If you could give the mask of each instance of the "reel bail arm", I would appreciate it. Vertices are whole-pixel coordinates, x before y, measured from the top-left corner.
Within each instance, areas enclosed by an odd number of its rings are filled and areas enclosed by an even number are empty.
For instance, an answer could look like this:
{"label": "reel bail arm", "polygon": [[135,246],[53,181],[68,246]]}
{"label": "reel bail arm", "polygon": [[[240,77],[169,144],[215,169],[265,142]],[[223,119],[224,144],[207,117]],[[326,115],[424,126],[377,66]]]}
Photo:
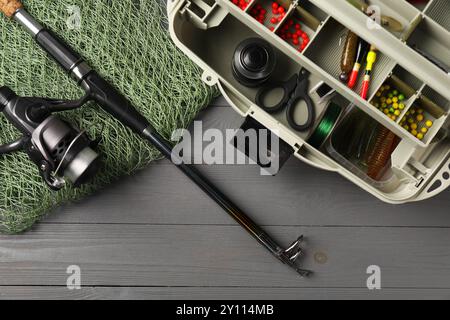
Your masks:
{"label": "reel bail arm", "polygon": [[27,139],[24,137],[22,137],[17,140],[8,144],[0,145],[0,155],[4,155],[23,150]]}

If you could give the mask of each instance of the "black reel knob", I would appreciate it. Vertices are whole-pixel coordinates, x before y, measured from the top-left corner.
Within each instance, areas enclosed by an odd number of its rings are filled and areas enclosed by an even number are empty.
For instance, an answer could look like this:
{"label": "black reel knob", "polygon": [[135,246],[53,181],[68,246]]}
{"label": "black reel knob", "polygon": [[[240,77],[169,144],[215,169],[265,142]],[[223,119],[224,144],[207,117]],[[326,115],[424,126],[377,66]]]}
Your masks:
{"label": "black reel knob", "polygon": [[266,82],[274,72],[276,64],[276,55],[271,45],[265,40],[258,38],[252,38],[246,40],[239,44],[234,54],[232,67],[233,69],[233,74],[237,81],[247,87],[256,87],[260,86]]}

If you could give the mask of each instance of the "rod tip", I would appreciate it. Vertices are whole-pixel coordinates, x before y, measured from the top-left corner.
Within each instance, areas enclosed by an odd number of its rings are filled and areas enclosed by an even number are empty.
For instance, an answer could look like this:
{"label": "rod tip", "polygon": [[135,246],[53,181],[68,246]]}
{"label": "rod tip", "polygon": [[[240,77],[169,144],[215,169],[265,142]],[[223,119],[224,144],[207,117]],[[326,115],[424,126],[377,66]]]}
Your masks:
{"label": "rod tip", "polygon": [[4,13],[7,17],[11,18],[16,12],[18,10],[22,8],[23,8],[23,6],[21,2],[17,0],[0,0],[0,11]]}

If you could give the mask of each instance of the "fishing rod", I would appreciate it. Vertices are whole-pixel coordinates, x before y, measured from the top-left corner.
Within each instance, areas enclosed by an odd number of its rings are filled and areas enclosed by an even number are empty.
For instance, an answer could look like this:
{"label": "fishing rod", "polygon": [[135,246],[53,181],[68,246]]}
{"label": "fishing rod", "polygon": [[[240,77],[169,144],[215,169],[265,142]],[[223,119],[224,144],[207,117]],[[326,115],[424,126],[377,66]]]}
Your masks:
{"label": "fishing rod", "polygon": [[236,205],[193,167],[184,163],[180,158],[172,153],[173,147],[169,141],[163,138],[145,117],[136,110],[126,98],[94,70],[73,50],[49,30],[43,26],[28,13],[21,2],[17,0],[0,0],[0,11],[23,26],[32,36],[35,40],[84,90],[86,94],[84,101],[95,101],[103,110],[111,115],[138,135],[152,144],[168,159],[177,161],[177,167],[218,204],[250,234],[279,260],[293,269],[303,277],[310,275],[310,271],[300,268],[297,262],[303,251],[301,246],[303,237],[298,238],[287,250],[283,248],[279,244]]}

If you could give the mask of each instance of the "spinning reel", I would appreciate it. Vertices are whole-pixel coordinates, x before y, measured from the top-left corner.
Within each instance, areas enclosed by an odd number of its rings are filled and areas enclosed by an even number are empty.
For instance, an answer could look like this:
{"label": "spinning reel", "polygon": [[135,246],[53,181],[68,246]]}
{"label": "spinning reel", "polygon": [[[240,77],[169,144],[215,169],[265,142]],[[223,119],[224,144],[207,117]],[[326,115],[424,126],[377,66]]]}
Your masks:
{"label": "spinning reel", "polygon": [[4,145],[0,145],[0,155],[7,154],[18,151],[25,151],[31,160],[38,166],[40,174],[48,186],[55,191],[62,189],[69,180],[76,188],[86,183],[99,171],[101,161],[98,154],[95,150],[100,140],[91,141],[85,132],[80,130],[53,113],[76,109],[80,107],[85,103],[86,99],[75,101],[63,101],[31,97],[20,97],[7,87],[0,87],[0,110],[11,123],[24,135],[14,142]]}

